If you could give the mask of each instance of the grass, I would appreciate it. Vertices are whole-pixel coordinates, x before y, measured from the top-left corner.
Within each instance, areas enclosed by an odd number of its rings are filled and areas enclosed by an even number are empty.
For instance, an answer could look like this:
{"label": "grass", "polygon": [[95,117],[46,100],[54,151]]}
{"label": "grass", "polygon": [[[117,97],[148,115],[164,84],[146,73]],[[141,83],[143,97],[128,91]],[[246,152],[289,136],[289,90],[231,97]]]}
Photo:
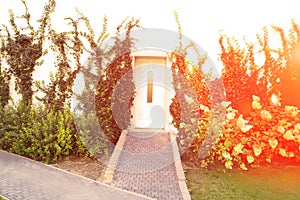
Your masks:
{"label": "grass", "polygon": [[192,199],[215,200],[237,199],[240,200],[300,200],[300,167],[267,167],[252,169],[248,171],[232,170],[225,170],[221,167],[216,167],[213,169],[192,169],[187,171],[186,175],[188,186]]}
{"label": "grass", "polygon": [[0,193],[0,200],[6,200],[3,196],[2,197]]}

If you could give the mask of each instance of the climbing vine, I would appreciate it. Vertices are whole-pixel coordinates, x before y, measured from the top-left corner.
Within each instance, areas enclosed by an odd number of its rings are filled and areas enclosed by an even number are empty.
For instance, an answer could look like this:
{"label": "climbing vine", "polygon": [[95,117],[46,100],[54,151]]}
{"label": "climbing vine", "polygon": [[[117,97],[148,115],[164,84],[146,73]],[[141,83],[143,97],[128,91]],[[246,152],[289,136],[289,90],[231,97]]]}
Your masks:
{"label": "climbing vine", "polygon": [[[132,19],[130,20],[124,20],[117,28],[116,38],[112,47],[109,52],[111,60],[107,66],[103,68],[96,90],[95,104],[97,115],[101,128],[112,143],[116,143],[122,130],[127,128],[130,123],[131,111],[134,95],[134,88],[131,52],[134,44],[132,39],[130,33],[134,28],[139,27],[139,20]],[[122,38],[121,32],[123,28],[125,31],[125,36]]]}
{"label": "climbing vine", "polygon": [[[7,71],[7,69],[6,69],[2,66],[2,62],[0,61],[0,95],[0,109],[4,108],[8,103],[9,101],[10,96],[9,92],[10,89],[9,84],[10,80],[10,76]],[[1,53],[0,55],[0,60],[3,60],[1,58]]]}
{"label": "climbing vine", "polygon": [[39,20],[40,24],[38,29],[34,29],[31,23],[31,17],[25,0],[22,1],[22,2],[25,9],[25,13],[20,18],[26,21],[27,26],[24,28],[20,28],[17,24],[15,15],[12,10],[9,10],[10,19],[9,22],[9,27],[4,25],[4,30],[1,30],[2,35],[5,39],[1,41],[3,41],[1,45],[1,53],[9,67],[8,69],[8,73],[14,76],[16,85],[16,90],[21,94],[23,103],[30,105],[32,102],[32,98],[34,93],[33,88],[33,80],[32,75],[36,67],[41,65],[42,62],[39,62],[39,60],[45,52],[43,50],[43,43],[46,37],[46,26],[48,25],[50,18],[50,14],[54,11],[55,5],[55,1],[51,0],[44,6],[43,14]]}

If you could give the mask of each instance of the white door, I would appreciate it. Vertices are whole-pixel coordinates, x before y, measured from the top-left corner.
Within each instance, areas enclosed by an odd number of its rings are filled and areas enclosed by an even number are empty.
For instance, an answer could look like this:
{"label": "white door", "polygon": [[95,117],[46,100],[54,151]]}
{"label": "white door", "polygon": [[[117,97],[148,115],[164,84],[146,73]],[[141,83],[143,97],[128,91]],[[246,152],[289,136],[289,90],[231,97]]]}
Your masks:
{"label": "white door", "polygon": [[166,57],[135,57],[134,78],[135,86],[136,90],[136,94],[134,102],[133,115],[133,128],[164,128],[168,124],[169,110],[170,97],[172,96],[172,92],[166,82],[170,82],[169,80],[170,74],[166,67]]}

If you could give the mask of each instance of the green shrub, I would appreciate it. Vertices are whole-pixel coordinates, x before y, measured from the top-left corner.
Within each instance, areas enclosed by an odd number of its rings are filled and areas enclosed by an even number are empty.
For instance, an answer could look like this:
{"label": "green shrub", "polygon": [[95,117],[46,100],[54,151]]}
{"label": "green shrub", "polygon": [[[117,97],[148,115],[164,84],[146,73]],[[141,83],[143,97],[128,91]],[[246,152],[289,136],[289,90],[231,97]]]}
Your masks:
{"label": "green shrub", "polygon": [[31,158],[32,159],[49,163],[70,155],[87,154],[87,152],[80,140],[75,127],[72,114],[67,110],[54,112],[52,109],[48,111],[42,107],[32,108],[19,104],[15,109],[11,107],[6,109],[1,113],[0,142],[0,148],[7,151]]}
{"label": "green shrub", "polygon": [[87,114],[86,116],[78,115],[76,117],[76,124],[77,132],[82,143],[88,150],[90,155],[94,156],[94,157],[98,158],[104,155],[108,155],[109,147],[108,149],[108,144],[109,140],[108,139],[104,133],[100,131],[98,120],[96,115],[94,114]]}

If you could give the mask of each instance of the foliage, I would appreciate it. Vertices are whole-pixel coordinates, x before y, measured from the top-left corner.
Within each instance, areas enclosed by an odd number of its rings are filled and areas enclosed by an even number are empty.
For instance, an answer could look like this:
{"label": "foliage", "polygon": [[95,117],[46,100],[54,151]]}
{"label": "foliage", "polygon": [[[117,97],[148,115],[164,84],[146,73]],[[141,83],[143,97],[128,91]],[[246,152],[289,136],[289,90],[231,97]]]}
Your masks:
{"label": "foliage", "polygon": [[[268,96],[267,89],[267,84],[265,80],[261,80],[265,78],[264,76],[260,77],[261,68],[258,68],[255,63],[254,52],[254,46],[251,44],[247,44],[246,48],[241,48],[235,38],[229,38],[221,34],[219,41],[222,50],[221,59],[223,63],[224,68],[222,70],[222,78],[224,86],[226,93],[226,100],[232,103],[232,107],[238,110],[245,115],[249,115],[249,107],[250,109],[252,95],[267,97],[263,99],[263,103],[267,100]],[[226,48],[224,45],[226,42]]]}
{"label": "foliage", "polygon": [[[225,167],[229,169],[236,167],[244,169],[267,164],[283,163],[290,164],[300,163],[299,109],[296,106],[286,105],[291,102],[287,97],[291,98],[292,93],[286,93],[286,84],[294,79],[298,81],[300,77],[295,73],[299,69],[298,56],[294,53],[300,39],[298,36],[299,30],[293,21],[293,27],[290,32],[290,40],[285,38],[281,28],[274,27],[275,30],[281,33],[282,44],[282,48],[275,51],[269,47],[267,29],[264,29],[264,41],[258,37],[259,43],[265,56],[264,64],[260,66],[254,62],[253,45],[248,45],[245,49],[241,49],[238,45],[234,46],[229,42],[227,48],[224,47],[222,42],[225,36],[221,35],[220,41],[222,49],[222,53],[221,58],[225,67],[222,75],[226,91],[226,97],[231,105],[226,111],[226,117],[222,131],[217,143],[206,159],[201,161],[201,165],[206,167],[208,163],[218,161],[224,163]],[[199,147],[204,139],[208,135],[197,134],[198,141],[193,145]],[[280,99],[285,99],[284,104]],[[208,110],[206,114],[213,112]],[[298,99],[293,102],[299,102],[299,97]],[[242,104],[246,101],[246,106]],[[293,98],[297,98],[296,94]]]}
{"label": "foliage", "polygon": [[[263,37],[257,34],[258,47],[246,41],[244,47],[242,48],[236,38],[230,38],[222,34],[219,40],[222,52],[220,57],[224,67],[222,71],[222,78],[226,92],[226,100],[232,103],[232,107],[236,109],[243,115],[248,116],[251,109],[252,95],[260,96],[263,107],[269,105],[272,94],[278,95],[284,105],[292,105],[299,106],[298,101],[292,100],[296,97],[293,89],[296,88],[299,83],[300,77],[299,68],[298,70],[299,61],[298,56],[294,55],[299,51],[300,37],[300,30],[296,23],[293,20],[289,35],[286,36],[282,28],[276,26],[272,26],[273,30],[280,35],[282,46],[279,48],[273,47],[269,40],[269,31],[265,26],[264,30]],[[264,64],[259,64],[258,58],[263,56]]]}
{"label": "foliage", "polygon": [[[3,69],[2,66],[1,61],[0,62],[0,95],[0,108],[3,108],[8,104],[10,95],[9,93],[10,88],[9,86],[10,80],[10,76],[7,71],[8,70]],[[0,58],[1,60],[1,55],[0,54]]]}
{"label": "foliage", "polygon": [[49,0],[47,5],[45,5],[44,9],[43,14],[39,20],[39,27],[36,31],[31,24],[31,16],[28,10],[27,5],[25,0],[22,1],[25,8],[25,13],[19,18],[24,19],[27,25],[25,28],[21,28],[17,25],[16,21],[15,16],[12,10],[9,10],[10,18],[9,22],[11,27],[4,26],[4,32],[7,33],[1,36],[5,38],[2,42],[1,47],[1,53],[6,59],[6,61],[9,66],[8,70],[10,74],[14,75],[16,82],[16,89],[22,96],[23,102],[27,104],[31,104],[34,91],[32,87],[33,85],[33,81],[32,74],[37,66],[38,66],[42,63],[37,61],[40,59],[43,54],[43,43],[46,36],[46,27],[49,23],[50,15],[54,10],[55,6],[55,1]]}
{"label": "foliage", "polygon": [[[22,96],[21,102],[17,104],[16,108],[1,106],[1,120],[0,147],[5,150],[25,156],[37,160],[47,162],[53,162],[65,156],[76,154],[87,153],[77,135],[72,115],[65,107],[58,107],[55,103],[55,99],[51,99],[51,103],[46,101],[47,108],[42,107],[32,108],[32,99],[34,92],[32,75],[36,67],[42,64],[40,60],[47,52],[44,48],[45,41],[49,38],[53,40],[52,42],[53,50],[59,49],[58,64],[62,65],[66,63],[62,61],[62,56],[65,56],[64,46],[60,46],[59,39],[67,39],[58,34],[51,28],[50,14],[54,12],[55,6],[55,1],[49,0],[45,6],[41,17],[38,21],[39,27],[36,31],[31,24],[31,16],[27,7],[26,1],[22,1],[25,8],[25,13],[20,17],[16,17],[26,22],[27,27],[21,28],[18,24],[14,14],[10,9],[10,27],[4,25],[4,30],[1,36],[1,63],[8,64],[8,73],[1,68],[1,100],[5,106],[7,104],[9,95],[9,79],[12,75],[16,81],[16,89]],[[69,86],[63,81],[68,73],[62,66],[58,72],[61,75],[54,82],[54,86],[60,80],[60,87],[64,87],[59,95],[63,96],[67,94],[73,85]],[[60,98],[61,103],[65,102],[63,98]],[[80,52],[74,54],[76,57]],[[50,96],[46,92],[46,97]]]}
{"label": "foliage", "polygon": [[[297,106],[300,100],[294,90],[298,87],[299,75],[299,27],[292,21],[292,28],[288,38],[280,27],[272,26],[273,30],[281,34],[282,48],[274,49],[268,39],[269,35],[268,29],[264,28],[263,39],[257,34],[258,45],[247,43],[242,48],[237,39],[228,37],[221,33],[219,42],[223,53],[219,56],[224,66],[221,79],[205,82],[207,78],[202,74],[195,79],[191,74],[191,68],[193,72],[202,71],[196,68],[189,67],[189,62],[185,59],[186,51],[179,45],[182,54],[172,54],[172,66],[174,85],[176,94],[170,107],[174,125],[179,131],[179,147],[186,143],[190,143],[190,138],[194,139],[191,145],[185,151],[185,160],[206,168],[209,163],[220,162],[224,164],[226,168],[231,169],[235,167],[246,170],[251,167],[269,164],[281,163],[292,164],[300,163],[299,110]],[[193,117],[188,114],[193,110],[199,110],[198,129],[191,128]],[[191,87],[198,105],[192,108],[186,97],[191,94]],[[226,102],[221,102],[222,94],[219,90],[223,80],[226,93]],[[221,114],[222,107],[227,109],[224,120],[216,115]],[[258,56],[264,56],[264,63],[259,65]],[[216,141],[214,136],[219,136]],[[198,92],[195,88],[199,88]]]}
{"label": "foliage", "polygon": [[[116,143],[120,135],[122,130],[128,128],[130,121],[131,111],[130,107],[132,106],[134,94],[134,90],[133,75],[131,51],[133,47],[133,40],[130,35],[131,30],[136,27],[139,27],[139,20],[132,19],[128,21],[123,21],[118,27],[114,44],[110,50],[109,56],[112,58],[110,63],[105,67],[103,69],[99,78],[97,88],[96,87],[95,105],[97,114],[101,128],[111,142]],[[124,38],[122,38],[121,32],[122,28],[126,30]]]}
{"label": "foliage", "polygon": [[81,68],[81,59],[83,52],[83,45],[81,40],[79,36],[80,32],[78,29],[80,19],[75,20],[71,18],[66,18],[66,20],[70,21],[69,26],[70,24],[73,30],[58,33],[49,26],[49,37],[51,42],[50,49],[55,56],[56,54],[56,60],[53,66],[57,69],[54,75],[51,75],[51,83],[46,86],[42,83],[38,84],[39,89],[45,93],[44,97],[40,99],[43,103],[49,107],[52,107],[56,110],[63,110],[66,106],[70,108],[70,99],[73,93],[72,87],[77,76]]}
{"label": "foliage", "polygon": [[49,111],[43,107],[31,108],[30,106],[20,103],[17,108],[9,107],[5,108],[1,113],[0,134],[0,148],[8,151],[40,161],[47,162],[45,163],[53,162],[66,156],[72,155],[85,154],[87,153],[79,139],[75,128],[72,114],[68,110],[58,111],[51,110]]}
{"label": "foliage", "polygon": [[300,94],[296,93],[294,89],[299,87],[300,83],[300,59],[299,55],[300,51],[300,27],[292,20],[292,27],[290,30],[288,35],[279,27],[273,26],[273,29],[277,31],[280,35],[282,43],[282,49],[279,50],[279,55],[283,58],[285,65],[282,71],[279,75],[279,84],[280,94],[282,105],[291,105],[295,106],[300,107],[299,98],[300,100]]}
{"label": "foliage", "polygon": [[[83,22],[90,28],[86,18],[80,13],[80,18],[76,19],[66,18],[71,26],[71,30],[59,33],[51,27],[50,14],[55,10],[55,1],[50,0],[44,8],[43,16],[38,20],[39,24],[39,29],[35,30],[31,25],[31,21],[30,14],[25,1],[21,1],[25,7],[25,14],[19,18],[26,21],[27,28],[20,28],[15,19],[13,12],[10,10],[10,24],[12,31],[6,26],[4,31],[7,35],[1,35],[1,62],[8,64],[8,73],[1,68],[1,106],[0,148],[12,152],[45,162],[53,162],[65,156],[80,154],[89,155],[106,152],[108,151],[106,144],[96,132],[91,133],[91,127],[96,125],[90,117],[77,119],[75,120],[81,127],[80,131],[77,135],[74,118],[70,112],[70,98],[73,94],[72,88],[76,77],[82,67],[82,58],[84,50],[88,51],[83,44],[85,38],[90,41],[92,33],[82,32],[78,29],[81,22]],[[51,82],[48,86],[43,82],[39,82],[35,85],[44,93],[44,97],[39,99],[44,104],[36,108],[32,105],[33,85],[32,74],[37,66],[42,65],[42,61],[38,62],[49,52],[54,54],[56,58],[54,65],[56,72],[50,75]],[[22,101],[13,106],[3,107],[7,104],[9,96],[9,81],[10,75],[15,76],[19,90],[22,96]],[[104,39],[106,35],[102,35],[94,44],[90,43],[92,48],[96,47],[96,43]],[[86,151],[85,145],[91,148],[91,152]],[[96,51],[97,55],[104,53]]]}
{"label": "foliage", "polygon": [[93,114],[88,114],[84,116],[85,117],[79,115],[75,115],[77,133],[81,141],[85,148],[87,148],[90,155],[96,158],[103,158],[103,156],[107,156],[110,155],[111,151],[110,144],[106,137],[104,133],[99,131],[99,124],[97,118],[98,117]]}
{"label": "foliage", "polygon": [[[220,95],[218,90],[213,94],[209,91],[218,85],[218,80],[212,80],[209,74],[204,73],[202,68],[207,59],[206,55],[200,55],[199,51],[196,46],[196,45],[191,42],[184,48],[181,39],[181,28],[177,13],[175,13],[175,18],[178,25],[179,35],[180,40],[177,48],[171,53],[170,59],[172,64],[171,67],[173,79],[173,84],[175,92],[175,96],[172,100],[170,107],[170,112],[173,118],[173,124],[178,131],[177,139],[181,153],[185,153],[185,157],[190,160],[196,161],[198,155],[195,155],[197,152],[196,148],[198,148],[196,135],[203,131],[200,127],[202,123],[206,124],[210,122],[204,117],[204,110],[212,107],[219,101],[215,100],[218,99]],[[188,50],[192,50],[197,55],[198,63],[192,63],[188,60],[186,58]]]}
{"label": "foliage", "polygon": [[263,108],[260,103],[260,98],[256,96],[253,96],[251,115],[245,119],[239,112],[231,107],[227,108],[226,118],[222,133],[218,140],[218,142],[208,158],[213,160],[208,161],[218,160],[224,163],[226,168],[232,169],[235,166],[246,170],[248,168],[263,165],[270,163],[279,163],[294,164],[300,162],[300,117],[298,107],[272,105],[267,108]]}
{"label": "foliage", "polygon": [[[172,66],[173,83],[175,91],[175,96],[172,100],[170,107],[170,112],[173,117],[173,122],[174,126],[178,129],[178,141],[180,145],[180,149],[183,153],[192,141],[197,130],[197,123],[200,113],[200,111],[197,100],[201,100],[202,99],[197,99],[198,95],[202,94],[208,91],[202,88],[206,88],[203,79],[202,80],[198,77],[198,79],[190,79],[193,81],[189,81],[188,77],[194,77],[201,74],[195,71],[190,72],[187,67],[187,63],[184,57],[176,52],[172,54]],[[206,95],[206,100],[210,97]],[[205,99],[203,95],[201,98]]]}
{"label": "foliage", "polygon": [[[55,0],[49,0],[39,20],[39,29],[34,29],[31,25],[31,16],[24,0],[25,13],[19,18],[26,21],[26,28],[21,28],[17,23],[17,19],[11,10],[9,25],[1,29],[0,98],[0,148],[12,152],[45,162],[53,162],[66,156],[82,154],[87,155],[108,155],[110,150],[106,137],[115,144],[122,130],[129,126],[134,93],[131,52],[134,47],[134,40],[130,36],[131,31],[139,26],[139,21],[134,19],[125,19],[117,28],[116,36],[112,39],[113,45],[108,47],[104,45],[104,40],[109,36],[106,32],[107,18],[104,16],[103,29],[97,38],[87,17],[78,11],[78,19],[66,18],[69,23],[69,31],[58,32],[52,28],[50,17],[55,8]],[[193,42],[183,47],[180,22],[175,12],[179,33],[179,45],[170,55],[175,94],[170,107],[174,126],[179,130],[178,139],[181,153],[185,152],[187,159],[204,167],[213,162],[222,162],[228,170],[237,167],[246,169],[260,165],[282,162],[295,164],[300,162],[300,96],[294,91],[300,84],[299,56],[300,32],[299,26],[293,21],[291,30],[286,34],[280,27],[272,26],[272,30],[280,36],[282,45],[278,48],[273,47],[269,39],[269,29],[264,28],[262,36],[257,33],[257,44],[245,41],[245,44],[239,43],[237,39],[221,34],[219,41],[222,52],[220,58],[224,66],[221,78],[212,80],[209,74],[204,74],[202,68],[206,60],[206,56],[201,55]],[[46,86],[44,82],[37,83],[38,89],[46,95],[41,100],[43,105],[35,107],[31,104],[34,93],[32,75],[36,68],[42,64],[42,59],[48,53],[46,43],[50,45],[49,51],[55,55],[55,73],[51,75],[51,83]],[[84,78],[84,91],[76,96],[79,103],[76,108],[83,113],[74,117],[70,111],[70,101],[73,94],[74,82],[80,73]],[[21,102],[9,107],[9,83],[11,78],[16,80],[16,89],[22,96]],[[198,63],[192,63],[186,59],[187,53],[191,48],[198,57]],[[86,64],[81,61],[85,53],[91,55]],[[226,107],[226,116],[223,122],[219,120],[223,117],[220,111]],[[222,102],[224,95],[221,90],[223,83],[226,91],[226,102]],[[259,57],[263,57],[263,64],[258,64]],[[80,30],[82,22],[87,31]],[[98,122],[103,132],[99,133]],[[89,153],[84,147],[88,147]]]}
{"label": "foliage", "polygon": [[[99,79],[104,73],[103,66],[105,62],[109,62],[109,57],[110,57],[108,49],[102,46],[104,40],[108,37],[108,33],[106,33],[107,25],[107,20],[108,20],[106,16],[104,16],[103,23],[102,31],[96,39],[94,31],[91,26],[88,18],[78,11],[79,15],[80,15],[82,20],[85,22],[88,32],[80,33],[83,38],[87,41],[88,45],[85,45],[84,48],[89,54],[88,61],[86,65],[83,64],[80,70],[79,74],[83,76],[83,83],[85,87],[81,93],[75,93],[76,99],[79,103],[76,106],[76,110],[82,111],[83,115],[87,115],[91,113],[95,108],[95,93]],[[77,88],[74,89],[77,90]]]}

